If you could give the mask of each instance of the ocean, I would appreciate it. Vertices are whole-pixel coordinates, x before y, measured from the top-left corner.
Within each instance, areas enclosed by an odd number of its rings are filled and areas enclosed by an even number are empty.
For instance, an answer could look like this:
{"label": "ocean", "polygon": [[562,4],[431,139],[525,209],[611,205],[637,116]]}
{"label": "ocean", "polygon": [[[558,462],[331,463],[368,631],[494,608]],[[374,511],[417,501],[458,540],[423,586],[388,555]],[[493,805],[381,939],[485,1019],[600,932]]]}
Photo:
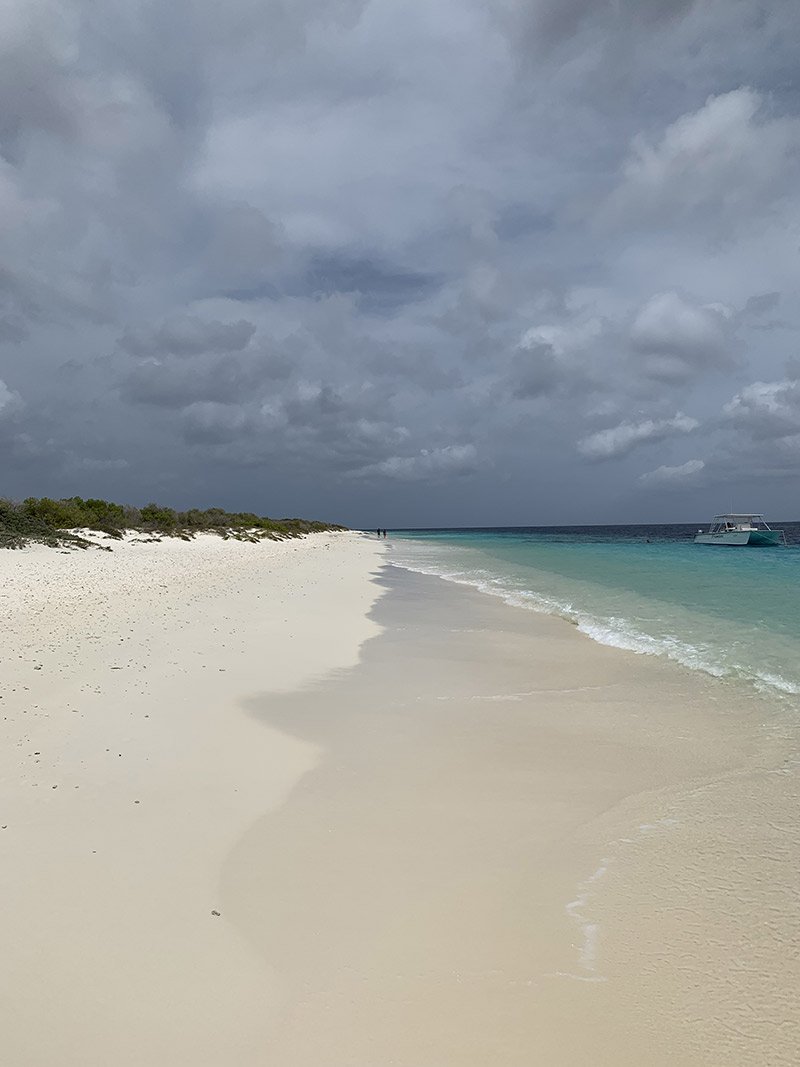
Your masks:
{"label": "ocean", "polygon": [[785,532],[788,546],[768,548],[701,546],[692,543],[699,524],[408,530],[392,531],[392,564],[480,589],[513,604],[564,617],[597,642],[639,653],[664,656],[691,668],[734,680],[794,703],[800,692],[800,523],[773,523]]}

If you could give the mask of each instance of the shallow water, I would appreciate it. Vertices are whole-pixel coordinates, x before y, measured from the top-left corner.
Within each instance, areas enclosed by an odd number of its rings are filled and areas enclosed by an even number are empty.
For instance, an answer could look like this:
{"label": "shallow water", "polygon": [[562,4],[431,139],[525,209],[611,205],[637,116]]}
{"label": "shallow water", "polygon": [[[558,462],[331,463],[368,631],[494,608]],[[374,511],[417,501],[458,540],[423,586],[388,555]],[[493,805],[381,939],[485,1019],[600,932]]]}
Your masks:
{"label": "shallow water", "polygon": [[647,654],[661,655],[715,676],[739,679],[760,690],[791,699],[800,695],[800,613],[796,599],[800,588],[800,523],[782,523],[789,546],[770,548],[735,548],[694,545],[696,525],[522,528],[393,531],[392,563],[475,587],[522,606],[566,617],[597,642]]}

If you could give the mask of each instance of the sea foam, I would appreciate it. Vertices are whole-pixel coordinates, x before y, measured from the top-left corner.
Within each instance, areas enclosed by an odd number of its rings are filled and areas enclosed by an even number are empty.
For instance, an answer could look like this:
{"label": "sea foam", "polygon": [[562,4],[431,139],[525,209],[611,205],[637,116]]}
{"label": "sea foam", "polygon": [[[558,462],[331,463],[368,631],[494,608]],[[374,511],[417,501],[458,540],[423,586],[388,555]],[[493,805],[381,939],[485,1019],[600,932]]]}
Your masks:
{"label": "sea foam", "polygon": [[[395,541],[391,564],[469,587],[500,598],[510,604],[568,620],[582,633],[598,643],[642,655],[660,656],[713,677],[744,680],[758,690],[784,699],[800,695],[800,679],[791,678],[792,663],[800,662],[800,644],[782,636],[770,643],[770,630],[744,618],[748,631],[742,639],[739,631],[738,572],[732,568],[734,553],[724,559],[717,569],[731,586],[731,616],[705,614],[675,595],[670,602],[609,584],[602,566],[605,560],[593,560],[597,576],[576,578],[542,570],[543,563],[551,562],[554,551],[565,553],[572,545],[549,545],[550,557],[535,555],[537,546],[517,546],[514,560],[504,544],[506,559],[490,555],[490,539],[483,536],[478,544],[451,543],[420,539]],[[667,590],[677,570],[669,571],[670,562],[654,553],[630,566],[633,578],[650,592],[660,583]],[[523,562],[525,552],[535,556],[535,568]],[[706,576],[702,571],[694,583],[701,586]],[[709,566],[709,574],[719,582],[719,573]],[[598,610],[600,606],[614,606],[614,612]],[[705,560],[720,558],[706,555]]]}

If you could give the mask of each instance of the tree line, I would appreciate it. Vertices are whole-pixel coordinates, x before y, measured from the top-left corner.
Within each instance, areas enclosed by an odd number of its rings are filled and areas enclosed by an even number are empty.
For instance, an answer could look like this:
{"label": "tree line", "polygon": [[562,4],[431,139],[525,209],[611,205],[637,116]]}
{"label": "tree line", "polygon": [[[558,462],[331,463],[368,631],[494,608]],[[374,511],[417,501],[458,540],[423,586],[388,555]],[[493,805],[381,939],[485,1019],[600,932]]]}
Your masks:
{"label": "tree line", "polygon": [[120,539],[127,529],[152,536],[168,536],[189,539],[198,532],[213,532],[224,538],[253,541],[299,537],[311,532],[344,528],[332,524],[295,518],[274,519],[248,512],[228,512],[220,508],[179,510],[153,503],[136,507],[94,498],[85,499],[77,496],[59,500],[30,497],[20,502],[0,498],[0,547],[17,548],[30,541],[54,545],[72,544],[76,547],[87,547],[90,543],[76,531],[87,529],[102,533],[113,539]]}

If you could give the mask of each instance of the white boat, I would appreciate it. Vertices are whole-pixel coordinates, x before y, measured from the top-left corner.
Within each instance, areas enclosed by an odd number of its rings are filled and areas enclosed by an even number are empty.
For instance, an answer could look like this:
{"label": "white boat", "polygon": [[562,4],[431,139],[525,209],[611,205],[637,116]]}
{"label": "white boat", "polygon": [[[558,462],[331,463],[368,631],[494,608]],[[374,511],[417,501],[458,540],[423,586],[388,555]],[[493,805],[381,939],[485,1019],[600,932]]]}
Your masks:
{"label": "white boat", "polygon": [[696,544],[736,546],[773,546],[786,543],[784,531],[771,529],[761,514],[730,514],[716,515],[707,532],[699,530],[694,540]]}

